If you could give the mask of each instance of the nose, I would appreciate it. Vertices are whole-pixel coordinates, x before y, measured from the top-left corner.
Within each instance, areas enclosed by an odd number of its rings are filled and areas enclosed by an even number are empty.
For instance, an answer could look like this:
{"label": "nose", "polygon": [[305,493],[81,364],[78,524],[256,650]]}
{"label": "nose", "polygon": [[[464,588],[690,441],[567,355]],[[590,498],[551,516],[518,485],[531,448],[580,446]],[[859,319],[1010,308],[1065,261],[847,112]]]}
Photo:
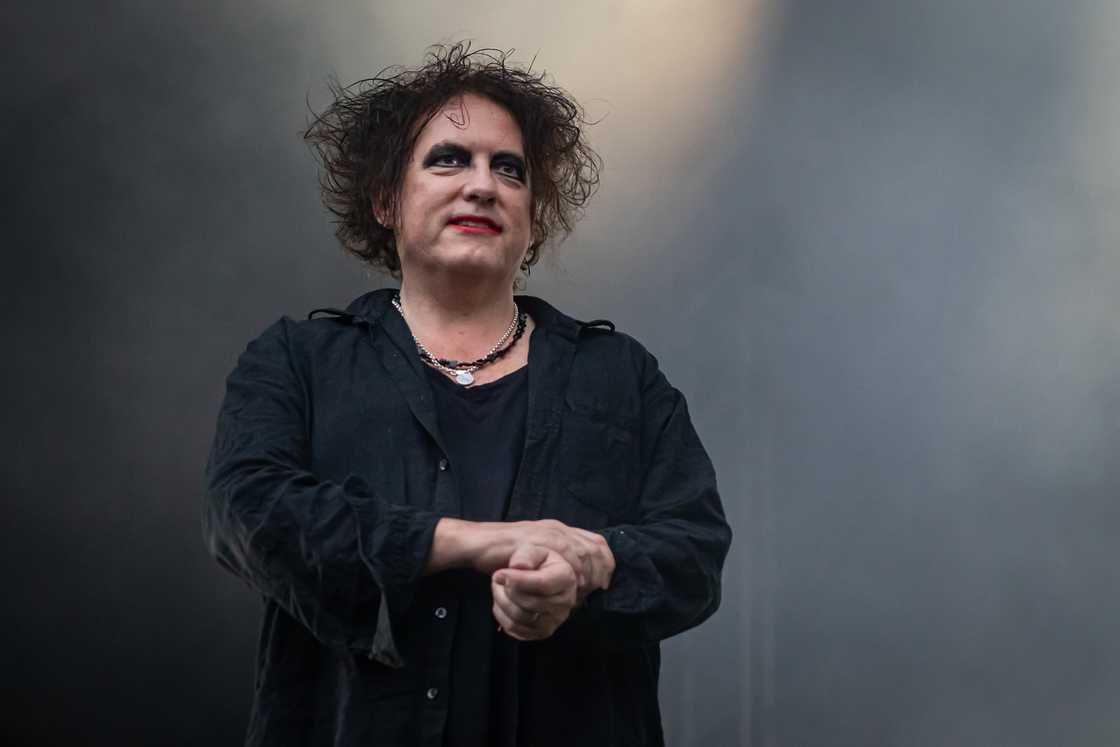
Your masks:
{"label": "nose", "polygon": [[470,201],[485,204],[493,203],[497,194],[497,185],[495,177],[488,162],[482,162],[482,159],[477,159],[477,165],[469,170],[467,180],[464,186],[464,196]]}

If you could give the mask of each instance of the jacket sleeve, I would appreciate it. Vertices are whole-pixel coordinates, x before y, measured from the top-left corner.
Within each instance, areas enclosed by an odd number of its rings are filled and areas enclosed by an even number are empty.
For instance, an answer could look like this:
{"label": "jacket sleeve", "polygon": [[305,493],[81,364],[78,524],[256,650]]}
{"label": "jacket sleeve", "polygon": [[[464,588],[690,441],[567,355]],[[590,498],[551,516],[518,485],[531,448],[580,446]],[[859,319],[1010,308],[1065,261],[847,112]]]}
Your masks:
{"label": "jacket sleeve", "polygon": [[363,478],[352,474],[340,483],[318,479],[309,469],[309,390],[293,362],[289,336],[294,323],[285,317],[248,345],[229,378],[206,471],[207,489],[202,522],[205,542],[218,562],[289,613],[325,645],[340,650],[361,652],[389,666],[404,666],[397,646],[403,618],[428,557],[438,516],[374,496]]}
{"label": "jacket sleeve", "polygon": [[722,567],[732,539],[719,496],[713,466],[693,427],[683,395],[669,384],[652,355],[646,353],[642,376],[641,487],[636,521],[602,530],[614,555],[616,566],[609,589],[593,593],[573,617],[583,633],[610,647],[643,645],[664,639],[700,624],[714,613],[720,604]]}

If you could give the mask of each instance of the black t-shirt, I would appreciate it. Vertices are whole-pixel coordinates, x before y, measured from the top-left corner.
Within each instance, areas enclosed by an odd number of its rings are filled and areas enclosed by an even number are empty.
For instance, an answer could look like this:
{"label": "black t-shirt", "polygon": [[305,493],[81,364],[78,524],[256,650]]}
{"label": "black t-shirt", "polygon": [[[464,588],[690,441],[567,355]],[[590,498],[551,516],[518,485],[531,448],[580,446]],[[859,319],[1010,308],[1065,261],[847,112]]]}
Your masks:
{"label": "black t-shirt", "polygon": [[[495,381],[472,387],[462,387],[434,369],[429,368],[442,437],[461,499],[461,517],[473,521],[500,521],[505,518],[524,443],[527,402],[528,367],[523,367]],[[452,571],[462,599],[452,654],[449,709],[444,747],[515,747],[517,742],[518,686],[518,642],[501,633],[492,614],[489,578],[470,569]]]}

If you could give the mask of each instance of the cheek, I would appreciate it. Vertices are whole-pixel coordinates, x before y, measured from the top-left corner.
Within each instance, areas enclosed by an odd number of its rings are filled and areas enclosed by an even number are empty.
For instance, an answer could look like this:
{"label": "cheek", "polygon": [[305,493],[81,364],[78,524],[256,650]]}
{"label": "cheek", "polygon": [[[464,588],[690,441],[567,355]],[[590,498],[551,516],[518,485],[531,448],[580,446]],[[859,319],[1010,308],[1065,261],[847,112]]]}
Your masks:
{"label": "cheek", "polygon": [[414,188],[402,195],[398,208],[398,222],[397,231],[415,234],[424,230],[433,213],[430,194],[422,189]]}
{"label": "cheek", "polygon": [[526,198],[521,201],[517,211],[520,217],[520,223],[528,229],[531,225],[532,221],[532,203],[530,199]]}

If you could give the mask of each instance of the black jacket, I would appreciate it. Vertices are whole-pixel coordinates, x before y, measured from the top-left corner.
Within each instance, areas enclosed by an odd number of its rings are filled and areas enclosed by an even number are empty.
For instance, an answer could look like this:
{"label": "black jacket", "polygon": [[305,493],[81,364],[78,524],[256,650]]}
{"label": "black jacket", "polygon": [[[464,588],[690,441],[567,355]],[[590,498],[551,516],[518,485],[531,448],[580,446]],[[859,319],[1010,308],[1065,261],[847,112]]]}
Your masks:
{"label": "black jacket", "polygon": [[[265,604],[248,741],[250,745],[440,745],[447,709],[448,666],[456,608],[444,573],[421,578],[439,516],[459,516],[458,495],[443,452],[430,387],[406,325],[390,304],[393,289],[366,293],[343,311],[300,323],[284,317],[249,344],[230,376],[206,473],[208,490],[203,515],[204,540],[217,560],[263,595]],[[658,702],[659,641],[705,621],[719,605],[721,568],[731,539],[710,462],[691,424],[684,399],[660,373],[656,361],[639,343],[605,323],[578,323],[539,299],[521,295],[519,302],[538,324],[531,337],[526,442],[510,503],[509,521],[551,518],[605,534],[617,563],[610,590],[595,592],[549,640],[519,644],[528,669],[522,704],[532,745],[662,745]]]}

